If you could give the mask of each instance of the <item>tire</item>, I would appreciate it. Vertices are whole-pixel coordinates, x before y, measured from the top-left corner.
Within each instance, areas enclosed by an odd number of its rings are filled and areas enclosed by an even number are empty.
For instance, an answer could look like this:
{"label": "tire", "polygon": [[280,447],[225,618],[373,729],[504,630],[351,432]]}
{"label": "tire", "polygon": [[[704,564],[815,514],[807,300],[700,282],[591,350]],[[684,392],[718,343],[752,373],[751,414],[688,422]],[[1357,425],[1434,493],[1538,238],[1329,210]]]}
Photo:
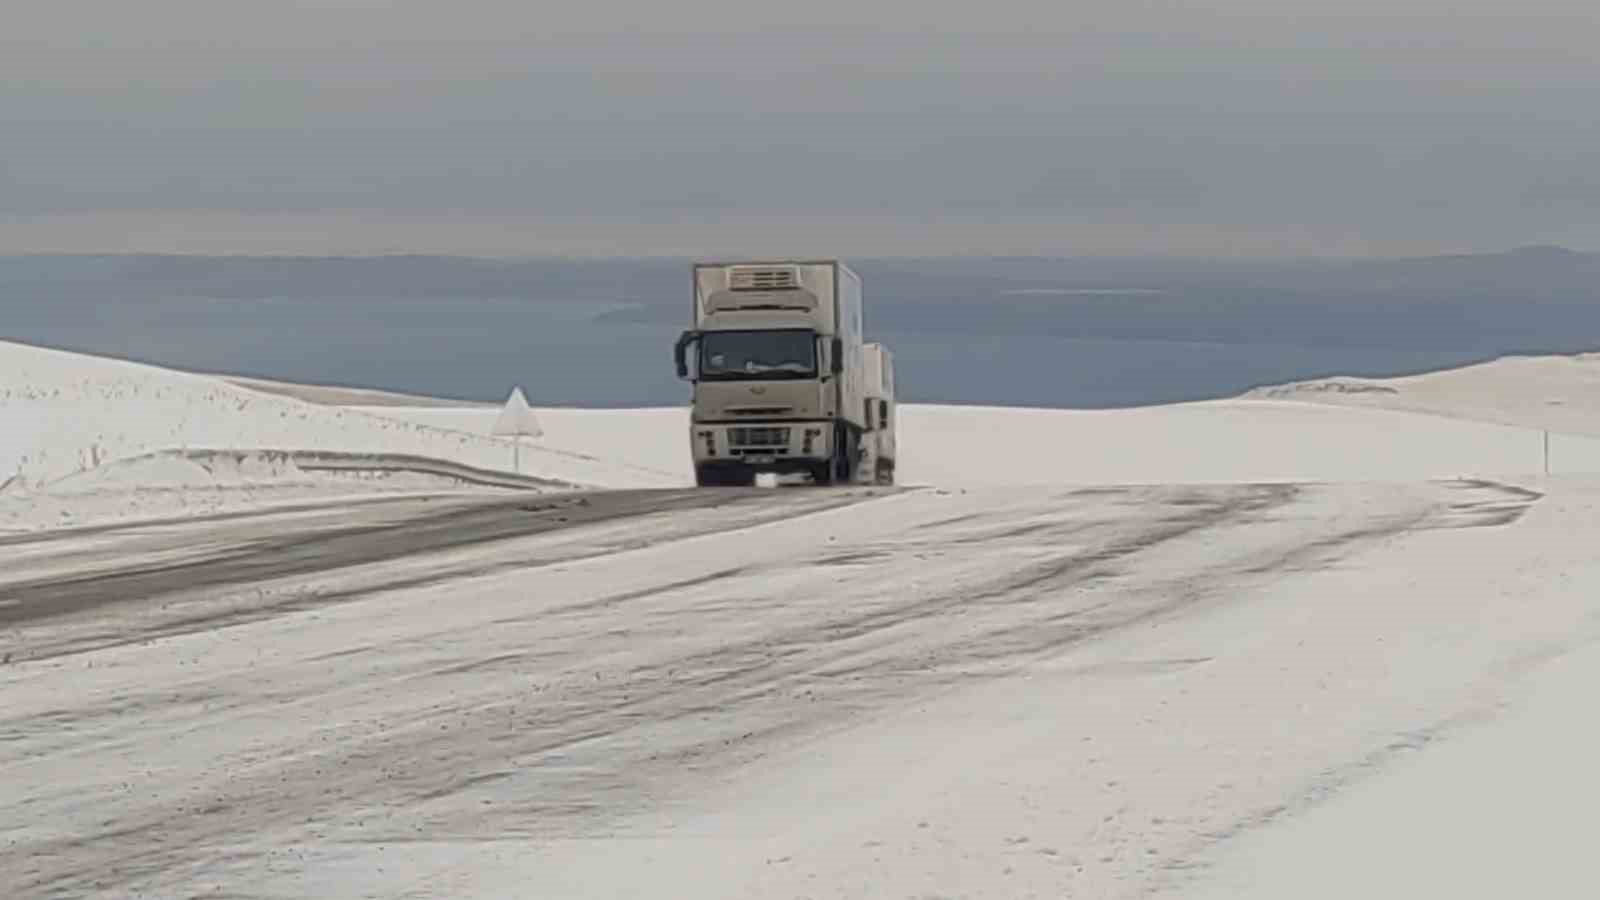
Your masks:
{"label": "tire", "polygon": [[834,453],[828,461],[815,463],[812,468],[813,483],[819,486],[852,483],[858,469],[860,455],[859,448],[851,439],[853,432],[846,425],[837,425],[834,432]]}
{"label": "tire", "polygon": [[829,462],[818,463],[813,465],[811,471],[813,482],[816,486],[826,486],[833,484],[833,464],[830,460]]}
{"label": "tire", "polygon": [[749,486],[753,484],[755,476],[753,472],[743,469],[720,466],[697,466],[696,471],[696,484],[701,487],[726,487]]}
{"label": "tire", "polygon": [[858,442],[851,440],[852,433],[848,426],[841,425],[837,427],[833,473],[835,482],[843,484],[848,484],[854,481],[859,453]]}

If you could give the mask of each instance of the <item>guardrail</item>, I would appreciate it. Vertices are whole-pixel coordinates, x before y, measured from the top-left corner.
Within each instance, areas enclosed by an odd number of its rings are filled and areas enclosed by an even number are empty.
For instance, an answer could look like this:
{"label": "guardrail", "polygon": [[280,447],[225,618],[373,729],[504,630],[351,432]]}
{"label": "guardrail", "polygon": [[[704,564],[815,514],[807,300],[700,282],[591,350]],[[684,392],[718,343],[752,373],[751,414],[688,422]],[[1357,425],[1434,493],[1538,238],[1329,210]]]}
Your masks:
{"label": "guardrail", "polygon": [[252,464],[286,465],[305,472],[407,472],[453,479],[469,484],[510,489],[541,490],[559,489],[566,490],[581,489],[581,484],[481,468],[443,459],[403,454],[277,449],[187,449],[157,451],[115,461],[105,465],[127,465],[154,459],[185,459],[209,470],[225,461],[240,469]]}

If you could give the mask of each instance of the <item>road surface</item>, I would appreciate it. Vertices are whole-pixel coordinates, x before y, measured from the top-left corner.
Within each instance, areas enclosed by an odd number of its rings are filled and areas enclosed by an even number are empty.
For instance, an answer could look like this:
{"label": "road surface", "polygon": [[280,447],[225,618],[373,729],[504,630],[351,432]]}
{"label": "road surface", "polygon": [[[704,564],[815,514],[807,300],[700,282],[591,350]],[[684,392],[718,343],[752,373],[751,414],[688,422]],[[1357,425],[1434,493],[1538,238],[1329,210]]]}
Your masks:
{"label": "road surface", "polygon": [[[1532,491],[1479,482],[1398,487],[1263,485],[1005,490],[668,491],[502,498],[413,498],[6,539],[0,553],[0,865],[11,897],[616,896],[1134,896],[1169,884],[1188,864],[1328,784],[1354,778],[1406,729],[1455,721],[1504,649],[1433,639],[1459,613],[1403,599],[1485,584],[1477,565],[1542,499]],[[1396,694],[1373,686],[1401,673],[1395,653],[1429,665]],[[1453,570],[1408,571],[1403,560],[1464,556]]]}

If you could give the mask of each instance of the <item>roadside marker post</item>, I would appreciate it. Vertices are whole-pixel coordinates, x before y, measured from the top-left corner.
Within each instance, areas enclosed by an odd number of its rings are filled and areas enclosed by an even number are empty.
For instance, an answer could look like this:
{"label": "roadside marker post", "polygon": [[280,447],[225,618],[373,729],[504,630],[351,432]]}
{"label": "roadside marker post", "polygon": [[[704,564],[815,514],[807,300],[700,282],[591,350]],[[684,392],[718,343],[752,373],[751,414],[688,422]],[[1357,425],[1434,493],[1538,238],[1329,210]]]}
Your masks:
{"label": "roadside marker post", "polygon": [[492,436],[509,436],[513,443],[513,457],[514,471],[520,475],[520,444],[523,437],[537,438],[543,436],[542,428],[535,414],[528,404],[520,387],[515,387],[491,430]]}

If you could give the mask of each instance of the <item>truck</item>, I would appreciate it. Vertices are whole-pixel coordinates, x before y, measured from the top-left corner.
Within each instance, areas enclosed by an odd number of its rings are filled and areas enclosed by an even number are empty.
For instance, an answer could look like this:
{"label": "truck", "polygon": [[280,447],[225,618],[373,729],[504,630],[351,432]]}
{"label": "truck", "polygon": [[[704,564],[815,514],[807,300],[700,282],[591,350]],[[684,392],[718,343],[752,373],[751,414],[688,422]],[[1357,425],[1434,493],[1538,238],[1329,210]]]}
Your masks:
{"label": "truck", "polygon": [[753,485],[758,474],[803,475],[821,486],[859,481],[871,427],[861,280],[842,260],[804,260],[693,263],[692,327],[681,333],[674,350],[677,375],[693,385],[688,438],[698,486]]}

